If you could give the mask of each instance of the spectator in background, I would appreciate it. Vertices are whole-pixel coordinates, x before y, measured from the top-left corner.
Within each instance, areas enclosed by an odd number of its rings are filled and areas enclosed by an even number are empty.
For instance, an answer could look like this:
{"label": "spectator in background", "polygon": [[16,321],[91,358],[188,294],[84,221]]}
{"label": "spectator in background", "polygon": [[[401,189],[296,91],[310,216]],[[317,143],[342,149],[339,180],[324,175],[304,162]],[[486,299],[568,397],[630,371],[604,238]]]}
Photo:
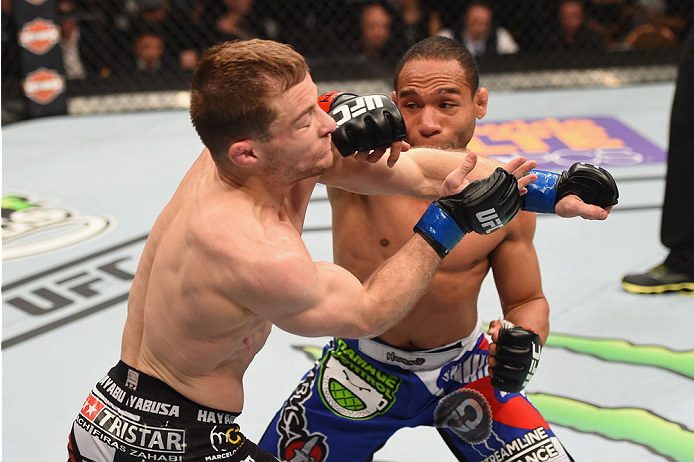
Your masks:
{"label": "spectator in background", "polygon": [[173,43],[174,47],[170,49],[172,56],[175,56],[178,64],[178,69],[191,74],[209,41],[205,37],[204,30],[209,29],[203,23],[205,17],[206,7],[203,2],[196,0],[173,0],[171,6],[170,15],[171,19],[175,25],[176,35],[176,41]]}
{"label": "spectator in background", "polygon": [[386,46],[391,39],[393,15],[384,4],[378,3],[368,3],[362,8],[360,16],[360,53],[364,55],[368,60],[375,60],[389,56],[394,56],[398,53],[393,53],[392,47]]}
{"label": "spectator in background", "polygon": [[58,19],[61,30],[61,49],[65,75],[68,80],[82,80],[93,76],[106,77],[112,75],[112,69],[109,63],[109,53],[112,53],[114,47],[110,40],[111,34],[99,33],[101,17],[80,8],[77,2],[70,0],[62,0],[58,2]]}
{"label": "spectator in background", "polygon": [[[83,79],[87,76],[86,68],[82,58],[81,47],[82,39],[79,25],[76,15],[67,13],[69,14],[62,14],[60,19],[61,39],[60,44],[65,75],[68,80]],[[62,5],[69,2],[61,2]]]}
{"label": "spectator in background", "polygon": [[[109,55],[109,61],[113,67],[113,73],[117,75],[127,75],[140,69],[149,69],[136,50],[136,46],[145,53],[150,53],[159,46],[159,40],[163,41],[163,49],[174,54],[175,46],[169,34],[172,24],[169,16],[170,0],[126,0],[122,2],[114,2],[110,0],[104,0],[100,3],[105,7],[111,7],[106,12],[113,27],[103,31],[103,34],[113,38],[113,50]],[[141,42],[142,36],[147,36]],[[155,65],[161,67],[161,63]],[[113,7],[114,3],[118,8]]]}
{"label": "spectator in background", "polygon": [[184,71],[191,72],[194,70],[199,60],[201,55],[199,50],[194,48],[189,48],[181,51],[178,55],[178,65],[179,69]]}
{"label": "spectator in background", "polygon": [[[263,30],[266,36],[275,40],[292,45],[299,53],[308,57],[318,56],[327,58],[326,53],[326,46],[330,48],[332,53],[339,53],[343,51],[336,48],[344,42],[342,34],[346,32],[354,34],[354,22],[345,21],[344,11],[351,9],[342,2],[335,3],[331,0],[311,0],[309,8],[305,0],[255,0],[255,9],[263,24]],[[340,13],[335,12],[336,5],[339,5]]]}
{"label": "spectator in background", "polygon": [[127,36],[131,38],[145,30],[150,31],[156,31],[168,43],[170,38],[167,35],[172,26],[169,15],[170,7],[169,0],[126,0],[123,4],[123,11],[116,20],[119,29]]}
{"label": "spectator in background", "polygon": [[167,29],[167,22],[170,5],[168,0],[137,0],[138,6],[137,22],[151,29],[159,29],[163,33],[163,29]]}
{"label": "spectator in background", "polygon": [[133,60],[133,69],[140,72],[155,73],[164,70],[173,68],[169,59],[165,54],[166,46],[164,39],[161,34],[154,30],[145,30],[136,37],[133,43],[133,49],[134,53]]}
{"label": "spectator in background", "polygon": [[25,110],[23,96],[23,92],[21,88],[21,77],[19,55],[19,47],[17,37],[17,30],[12,7],[12,0],[1,0],[1,25],[0,29],[1,39],[1,62],[0,67],[2,79],[1,94],[0,99],[2,102],[2,113],[1,118],[2,124],[19,121],[25,118]]}
{"label": "spectator in background", "polygon": [[173,50],[178,59],[178,68],[185,71],[191,71],[206,48],[230,40],[248,40],[254,38],[272,39],[277,40],[279,32],[279,23],[270,16],[270,11],[280,7],[280,3],[274,3],[272,8],[263,3],[258,4],[255,0],[220,0],[214,1],[192,0],[175,0],[172,10],[172,14],[180,19],[179,48]]}
{"label": "spectator in background", "polygon": [[586,25],[601,37],[604,43],[609,47],[614,47],[624,39],[628,31],[629,19],[634,2],[633,0],[588,0],[585,5]]}
{"label": "spectator in background", "polygon": [[401,42],[400,47],[403,52],[416,43],[430,36],[435,35],[440,31],[441,27],[440,16],[434,15],[428,3],[423,0],[397,0],[397,9],[395,17],[393,30],[395,35]]}
{"label": "spectator in background", "polygon": [[370,79],[385,79],[390,75],[397,59],[401,45],[393,30],[394,12],[385,2],[371,1],[358,6],[358,15],[359,33],[358,37],[351,45],[351,49],[346,54],[349,67],[355,70],[359,78]]}
{"label": "spectator in background", "polygon": [[210,2],[204,2],[204,10],[198,32],[203,38],[205,48],[228,40],[248,40],[254,38],[275,38],[266,33],[264,21],[256,14],[254,0],[223,0],[222,5],[215,5]]}
{"label": "spectator in background", "polygon": [[[681,42],[689,26],[694,18],[694,3],[690,0],[634,0],[634,3],[629,6],[628,11],[630,32],[626,35],[625,42],[626,48],[634,47],[639,48],[638,44],[633,42],[645,36],[651,35],[652,39],[646,38],[646,46],[650,43],[657,47],[659,41],[661,45],[670,46],[676,46]],[[657,39],[658,34],[662,36],[661,40]]]}
{"label": "spectator in background", "polygon": [[442,29],[438,35],[461,41],[474,57],[488,56],[502,54],[511,54],[519,52],[519,47],[509,32],[504,28],[495,24],[491,4],[483,0],[474,0],[468,4],[457,26]]}
{"label": "spectator in background", "polygon": [[601,50],[605,49],[606,45],[601,36],[587,26],[585,18],[584,5],[580,0],[561,0],[559,5],[558,16],[558,23],[557,28],[554,34],[550,39],[549,46],[553,49],[560,51]]}
{"label": "spectator in background", "polygon": [[262,35],[251,21],[249,17],[254,5],[254,0],[225,0],[226,10],[214,20],[213,31],[215,35],[214,44],[227,40],[232,40],[236,39],[247,40],[253,38],[257,38]]}

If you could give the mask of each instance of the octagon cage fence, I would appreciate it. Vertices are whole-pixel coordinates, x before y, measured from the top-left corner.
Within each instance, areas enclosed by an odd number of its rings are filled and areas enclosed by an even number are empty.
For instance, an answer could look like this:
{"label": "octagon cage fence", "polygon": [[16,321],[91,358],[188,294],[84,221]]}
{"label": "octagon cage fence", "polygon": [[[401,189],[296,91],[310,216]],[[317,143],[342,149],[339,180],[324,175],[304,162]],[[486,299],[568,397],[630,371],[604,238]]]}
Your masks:
{"label": "octagon cage fence", "polygon": [[232,39],[267,38],[290,44],[306,57],[320,91],[338,89],[361,93],[390,93],[393,68],[403,52],[415,42],[431,35],[444,35],[462,40],[478,59],[482,84],[491,90],[531,89],[557,87],[619,86],[637,83],[671,81],[675,79],[681,41],[693,20],[694,4],[691,0],[380,0],[2,0],[2,125],[34,117],[53,115],[187,108],[191,73],[202,52],[213,44]]}

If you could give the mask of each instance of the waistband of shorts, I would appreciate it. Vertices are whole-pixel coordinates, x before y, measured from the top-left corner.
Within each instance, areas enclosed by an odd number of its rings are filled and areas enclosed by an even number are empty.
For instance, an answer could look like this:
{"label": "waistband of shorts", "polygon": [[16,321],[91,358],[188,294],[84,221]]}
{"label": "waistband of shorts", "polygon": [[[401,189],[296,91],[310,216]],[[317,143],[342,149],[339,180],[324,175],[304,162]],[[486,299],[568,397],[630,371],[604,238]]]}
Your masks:
{"label": "waistband of shorts", "polygon": [[408,351],[398,348],[376,339],[361,339],[357,340],[359,350],[372,358],[381,362],[409,370],[431,370],[439,368],[452,361],[459,359],[465,352],[474,348],[483,332],[483,323],[479,316],[476,325],[472,332],[465,338],[433,349]]}
{"label": "waistband of shorts", "polygon": [[95,387],[93,392],[96,396],[107,400],[125,414],[130,414],[137,416],[157,417],[166,420],[171,420],[191,424],[232,424],[239,414],[207,407],[198,404],[185,397],[164,382],[132,367],[120,360]]}

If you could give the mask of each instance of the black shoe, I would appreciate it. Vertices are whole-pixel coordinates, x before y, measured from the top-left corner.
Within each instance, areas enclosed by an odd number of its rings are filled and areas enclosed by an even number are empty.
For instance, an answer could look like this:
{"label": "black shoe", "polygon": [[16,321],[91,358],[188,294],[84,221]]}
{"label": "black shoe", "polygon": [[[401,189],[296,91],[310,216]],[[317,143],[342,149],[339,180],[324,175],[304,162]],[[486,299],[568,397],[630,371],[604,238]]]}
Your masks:
{"label": "black shoe", "polygon": [[661,264],[643,273],[628,274],[622,278],[622,285],[625,290],[632,293],[643,294],[656,294],[668,292],[690,292],[694,293],[694,276],[676,272]]}

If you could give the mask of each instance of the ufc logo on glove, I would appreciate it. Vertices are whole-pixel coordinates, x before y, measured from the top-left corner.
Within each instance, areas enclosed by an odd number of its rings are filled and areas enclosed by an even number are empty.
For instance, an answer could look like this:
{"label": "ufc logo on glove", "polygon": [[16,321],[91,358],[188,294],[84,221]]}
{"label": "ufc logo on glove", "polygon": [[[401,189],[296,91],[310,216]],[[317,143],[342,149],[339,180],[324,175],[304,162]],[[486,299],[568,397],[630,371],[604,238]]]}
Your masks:
{"label": "ufc logo on glove", "polygon": [[358,97],[351,100],[347,103],[343,104],[332,110],[330,115],[335,119],[338,127],[347,121],[368,111],[383,107],[382,99],[377,95],[367,95]]}
{"label": "ufc logo on glove", "polygon": [[499,218],[497,213],[495,209],[491,208],[477,213],[475,215],[478,221],[479,221],[483,228],[489,228],[486,231],[486,235],[504,226],[502,222]]}
{"label": "ufc logo on glove", "polygon": [[321,95],[318,100],[318,105],[336,121],[336,129],[332,134],[332,140],[335,146],[343,157],[349,156],[356,152],[366,151],[390,146],[393,142],[402,140],[408,135],[401,113],[393,101],[386,95],[372,95],[358,96],[354,94],[337,91],[333,91]]}
{"label": "ufc logo on glove", "polygon": [[541,346],[537,344],[533,344],[532,360],[527,377],[525,379],[522,385],[524,389],[528,384],[536,371],[539,361],[541,353]]}

